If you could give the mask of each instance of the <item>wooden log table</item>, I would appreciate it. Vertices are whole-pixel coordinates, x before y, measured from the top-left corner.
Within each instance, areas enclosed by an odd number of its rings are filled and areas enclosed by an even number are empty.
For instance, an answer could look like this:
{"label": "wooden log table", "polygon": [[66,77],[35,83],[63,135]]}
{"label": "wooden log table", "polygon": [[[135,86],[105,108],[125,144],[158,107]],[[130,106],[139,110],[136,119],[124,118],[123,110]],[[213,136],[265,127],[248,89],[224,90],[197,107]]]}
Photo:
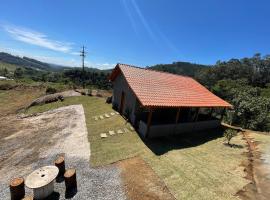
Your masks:
{"label": "wooden log table", "polygon": [[55,166],[44,166],[34,171],[29,175],[28,176],[25,181],[25,184],[28,188],[33,189],[34,197],[36,199],[43,199],[47,197],[53,192],[54,188],[54,181],[57,176],[59,171],[57,167]]}

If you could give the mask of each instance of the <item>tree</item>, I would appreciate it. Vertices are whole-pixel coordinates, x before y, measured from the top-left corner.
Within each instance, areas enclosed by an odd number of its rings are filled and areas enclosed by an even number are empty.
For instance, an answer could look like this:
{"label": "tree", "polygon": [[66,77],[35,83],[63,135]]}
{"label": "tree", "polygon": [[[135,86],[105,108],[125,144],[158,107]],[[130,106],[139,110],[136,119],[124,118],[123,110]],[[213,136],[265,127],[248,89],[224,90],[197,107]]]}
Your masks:
{"label": "tree", "polygon": [[226,131],[224,133],[224,137],[226,138],[227,142],[228,145],[231,146],[232,146],[230,142],[232,138],[236,136],[237,134],[237,132],[235,130],[231,129],[226,129]]}
{"label": "tree", "polygon": [[17,79],[24,77],[23,76],[23,72],[22,68],[16,68],[14,72],[14,78]]}
{"label": "tree", "polygon": [[245,128],[247,128],[255,130],[267,131],[270,129],[269,125],[270,121],[270,99],[265,97],[261,97],[260,94],[260,90],[257,88],[251,88],[245,87],[247,88],[243,88],[240,90],[235,90],[233,99],[231,101],[234,106],[235,110],[233,118],[233,123],[241,125]]}
{"label": "tree", "polygon": [[0,70],[0,74],[1,76],[5,76],[5,78],[8,74],[8,70],[5,68],[1,69]]}

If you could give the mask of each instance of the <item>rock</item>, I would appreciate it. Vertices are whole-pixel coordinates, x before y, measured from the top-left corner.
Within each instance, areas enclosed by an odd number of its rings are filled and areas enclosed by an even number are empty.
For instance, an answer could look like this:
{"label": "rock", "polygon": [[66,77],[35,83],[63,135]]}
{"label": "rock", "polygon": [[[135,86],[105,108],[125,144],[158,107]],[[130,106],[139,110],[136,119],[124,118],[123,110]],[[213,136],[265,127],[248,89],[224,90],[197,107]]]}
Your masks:
{"label": "rock", "polygon": [[33,106],[40,105],[41,105],[54,102],[59,101],[57,100],[63,101],[64,99],[63,95],[59,94],[49,94],[51,95],[46,95],[35,100],[26,108],[29,108]]}
{"label": "rock", "polygon": [[131,126],[128,128],[132,131],[136,130]]}
{"label": "rock", "polygon": [[118,130],[117,131],[118,134],[123,134],[124,132],[120,129]]}
{"label": "rock", "polygon": [[107,138],[108,137],[106,133],[101,133],[100,136],[102,138]]}
{"label": "rock", "polygon": [[109,131],[109,135],[112,135],[110,136],[115,135],[115,132],[113,131]]}
{"label": "rock", "polygon": [[101,114],[99,117],[100,119],[104,119],[104,118]]}
{"label": "rock", "polygon": [[96,90],[92,90],[91,93],[92,96],[97,96],[98,91]]}
{"label": "rock", "polygon": [[107,114],[103,115],[107,118],[109,118],[111,116]]}

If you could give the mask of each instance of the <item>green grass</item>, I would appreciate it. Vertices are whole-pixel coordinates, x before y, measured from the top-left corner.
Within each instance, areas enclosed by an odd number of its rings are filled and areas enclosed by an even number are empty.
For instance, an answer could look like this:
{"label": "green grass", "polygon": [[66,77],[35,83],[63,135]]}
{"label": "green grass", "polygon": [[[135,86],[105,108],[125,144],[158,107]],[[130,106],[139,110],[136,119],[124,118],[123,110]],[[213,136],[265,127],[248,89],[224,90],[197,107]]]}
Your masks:
{"label": "green grass", "polygon": [[[111,105],[105,104],[105,99],[94,97],[80,96],[82,97],[73,97],[67,98],[64,102],[60,102],[29,108],[28,113],[42,112],[51,109],[67,105],[78,104],[82,104],[84,108],[91,149],[91,166],[97,166],[104,165],[135,156],[140,156],[149,164],[156,173],[165,183],[174,196],[178,199],[238,199],[233,195],[249,182],[244,178],[243,168],[239,167],[244,157],[242,154],[245,148],[231,148],[223,144],[225,138],[221,137],[214,137],[215,133],[209,132],[208,135],[214,136],[204,141],[190,138],[184,139],[179,137],[167,138],[152,141],[145,144],[134,131],[126,134],[111,136],[105,139],[100,139],[100,133],[118,129],[129,126],[123,118],[119,115],[103,120],[95,121],[93,117],[99,115],[112,112]],[[240,135],[232,139],[231,143],[239,145],[244,145],[244,141],[242,140]]]}

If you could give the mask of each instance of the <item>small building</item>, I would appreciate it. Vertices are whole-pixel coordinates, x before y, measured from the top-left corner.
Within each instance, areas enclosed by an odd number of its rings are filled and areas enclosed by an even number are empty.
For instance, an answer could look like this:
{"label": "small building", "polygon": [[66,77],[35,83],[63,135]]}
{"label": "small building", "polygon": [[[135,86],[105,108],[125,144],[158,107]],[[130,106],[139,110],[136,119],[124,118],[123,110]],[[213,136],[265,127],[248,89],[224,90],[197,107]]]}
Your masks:
{"label": "small building", "polygon": [[[189,77],[137,67],[124,64],[117,64],[110,76],[110,80],[113,85],[113,96],[112,103],[113,107],[130,120],[134,126],[143,137],[154,137],[198,131],[215,128],[219,127],[225,109],[233,106],[212,93],[198,82]],[[213,110],[219,114],[219,118],[212,116]]]}

